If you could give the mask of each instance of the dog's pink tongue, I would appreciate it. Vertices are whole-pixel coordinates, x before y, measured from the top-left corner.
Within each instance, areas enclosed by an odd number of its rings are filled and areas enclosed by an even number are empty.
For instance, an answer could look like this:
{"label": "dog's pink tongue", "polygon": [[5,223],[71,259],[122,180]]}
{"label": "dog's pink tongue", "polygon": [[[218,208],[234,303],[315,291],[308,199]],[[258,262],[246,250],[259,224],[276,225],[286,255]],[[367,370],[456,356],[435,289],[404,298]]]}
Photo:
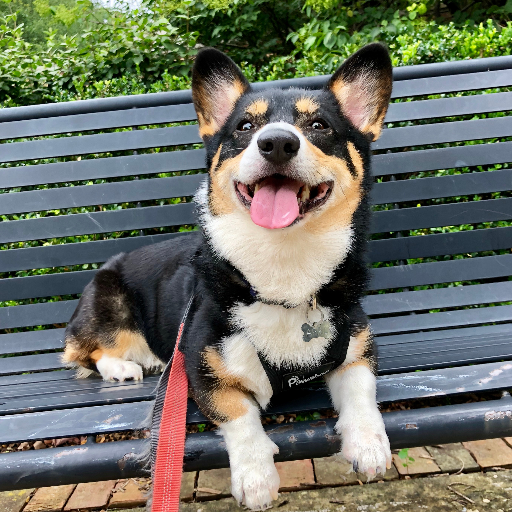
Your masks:
{"label": "dog's pink tongue", "polygon": [[254,223],[260,226],[270,229],[277,229],[286,227],[293,223],[299,215],[299,208],[297,200],[297,195],[302,184],[295,180],[288,178],[281,179],[273,177],[269,177],[262,182],[260,187],[253,197],[250,210],[251,218]]}

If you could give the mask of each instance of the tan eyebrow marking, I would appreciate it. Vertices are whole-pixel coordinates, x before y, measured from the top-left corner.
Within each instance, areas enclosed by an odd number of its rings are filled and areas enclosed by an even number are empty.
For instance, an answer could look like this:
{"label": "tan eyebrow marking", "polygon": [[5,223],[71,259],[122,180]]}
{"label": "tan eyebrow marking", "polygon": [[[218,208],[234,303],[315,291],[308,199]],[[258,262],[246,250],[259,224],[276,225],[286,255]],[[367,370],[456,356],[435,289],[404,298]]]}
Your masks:
{"label": "tan eyebrow marking", "polygon": [[255,101],[246,108],[246,112],[251,115],[254,116],[259,116],[264,115],[267,111],[268,107],[268,103],[266,100],[260,99]]}
{"label": "tan eyebrow marking", "polygon": [[313,99],[309,97],[303,96],[296,103],[296,108],[298,112],[305,114],[312,114],[316,112],[319,108],[319,104]]}

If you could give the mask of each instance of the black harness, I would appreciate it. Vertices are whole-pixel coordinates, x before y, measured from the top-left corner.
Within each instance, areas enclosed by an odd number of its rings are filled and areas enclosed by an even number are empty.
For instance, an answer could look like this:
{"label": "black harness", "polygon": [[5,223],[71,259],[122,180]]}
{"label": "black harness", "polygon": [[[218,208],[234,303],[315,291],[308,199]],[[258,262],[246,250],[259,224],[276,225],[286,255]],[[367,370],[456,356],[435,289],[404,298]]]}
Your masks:
{"label": "black harness", "polygon": [[263,354],[258,352],[258,356],[272,387],[273,392],[273,396],[292,391],[304,385],[307,385],[333,370],[344,362],[348,347],[348,341],[344,343],[333,340],[319,363],[313,367],[309,366],[305,367],[295,367],[279,368],[268,361]]}

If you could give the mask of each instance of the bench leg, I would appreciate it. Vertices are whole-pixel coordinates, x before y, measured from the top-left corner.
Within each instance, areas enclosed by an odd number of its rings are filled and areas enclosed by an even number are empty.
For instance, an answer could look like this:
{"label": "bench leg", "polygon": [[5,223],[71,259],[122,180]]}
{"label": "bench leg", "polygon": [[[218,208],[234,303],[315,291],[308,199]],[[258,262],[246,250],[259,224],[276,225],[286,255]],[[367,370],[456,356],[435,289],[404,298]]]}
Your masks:
{"label": "bench leg", "polygon": [[383,420],[376,401],[376,379],[368,364],[364,361],[360,361],[339,369],[328,376],[327,381],[334,405],[339,413],[339,418],[336,424],[336,432],[341,435],[342,445],[340,454],[353,464],[353,470],[364,474],[370,479],[374,477],[379,473],[384,474],[387,468],[391,467],[391,457],[390,446]]}

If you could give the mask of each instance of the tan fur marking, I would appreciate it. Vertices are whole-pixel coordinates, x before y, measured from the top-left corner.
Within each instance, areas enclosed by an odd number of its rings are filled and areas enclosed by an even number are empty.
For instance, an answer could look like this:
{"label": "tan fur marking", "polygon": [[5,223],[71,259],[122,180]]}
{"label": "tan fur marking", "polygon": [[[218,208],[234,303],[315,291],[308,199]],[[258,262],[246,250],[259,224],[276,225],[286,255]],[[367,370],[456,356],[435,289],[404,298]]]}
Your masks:
{"label": "tan fur marking", "polygon": [[117,358],[141,362],[150,358],[152,354],[146,340],[142,334],[135,332],[121,329],[115,337],[113,343],[106,344],[99,340],[93,343],[82,343],[75,338],[66,339],[66,347],[62,357],[62,361],[68,364],[75,364],[87,367],[92,363],[96,364],[101,358],[104,355]]}
{"label": "tan fur marking", "polygon": [[313,114],[319,109],[319,104],[312,98],[306,96],[302,96],[296,103],[296,108],[299,113],[306,114]]}
{"label": "tan fur marking", "polygon": [[364,170],[363,161],[360,154],[357,150],[352,142],[348,142],[347,145],[348,151],[351,158],[353,164],[356,170],[357,176],[361,179],[364,174]]}
{"label": "tan fur marking", "polygon": [[94,350],[89,356],[90,359],[96,364],[101,358],[105,353],[102,349],[96,349],[98,350]]}
{"label": "tan fur marking", "polygon": [[[369,327],[368,326],[351,338],[355,341],[354,350],[354,355],[356,359],[361,360],[365,357],[366,352],[372,342],[372,335]],[[350,343],[353,343],[352,339]]]}
{"label": "tan fur marking", "polygon": [[[222,419],[219,423],[234,420],[246,414],[248,410],[247,406],[244,402],[248,394],[237,388],[229,387],[217,389],[213,392],[211,404]],[[219,419],[214,422],[219,422]]]}
{"label": "tan fur marking", "polygon": [[206,347],[204,354],[204,358],[205,362],[210,369],[217,380],[216,388],[212,393],[210,404],[214,411],[223,422],[233,420],[247,413],[247,407],[243,400],[249,398],[249,393],[244,386],[240,378],[230,374],[226,368],[221,356],[214,348]]}
{"label": "tan fur marking", "polygon": [[359,175],[354,179],[348,168],[347,163],[343,160],[334,156],[327,155],[314,145],[307,141],[307,151],[311,155],[315,167],[321,176],[327,176],[331,173],[321,171],[325,169],[335,173],[335,182],[331,196],[324,207],[308,215],[308,219],[305,225],[305,229],[313,233],[321,233],[335,229],[351,225],[352,217],[362,198],[362,191],[361,184],[363,176]]}
{"label": "tan fur marking", "polygon": [[62,362],[67,363],[72,363],[80,359],[80,351],[75,348],[74,346],[68,344],[65,348],[64,352],[61,357]]}
{"label": "tan fur marking", "polygon": [[387,112],[387,108],[386,108],[370,127],[369,125],[368,133],[370,131],[373,135],[373,139],[371,140],[375,141],[379,138],[382,131],[384,120],[385,117]]}
{"label": "tan fur marking", "polygon": [[219,162],[221,150],[222,150],[222,144],[220,144],[218,149],[213,158],[212,157],[212,162],[210,170],[210,172],[214,172],[217,167]]}
{"label": "tan fur marking", "polygon": [[215,125],[216,124],[207,122],[202,114],[198,113],[199,133],[199,134],[201,138],[213,136],[216,132]]}
{"label": "tan fur marking", "polygon": [[250,104],[246,109],[246,112],[251,115],[255,117],[264,115],[267,112],[268,108],[268,103],[267,101],[263,99],[259,99]]}
{"label": "tan fur marking", "polygon": [[212,172],[210,172],[211,183],[210,184],[211,189],[209,197],[210,199],[210,210],[213,215],[225,215],[233,212],[235,207],[233,200],[233,177],[236,176],[244,151],[234,158],[228,159],[222,162],[220,166],[213,171],[213,161],[212,164]]}
{"label": "tan fur marking", "polygon": [[372,332],[369,326],[367,326],[356,334],[351,336],[346,358],[345,362],[343,364],[337,371],[343,371],[347,368],[359,364],[365,364],[374,374],[376,371],[376,361],[371,351],[373,340]]}
{"label": "tan fur marking", "polygon": [[371,361],[367,359],[363,359],[363,360],[353,362],[344,366],[342,366],[338,368],[333,372],[338,375],[339,375],[347,370],[347,369],[352,368],[356,366],[365,366],[371,370],[372,372],[374,371],[372,362]]}

